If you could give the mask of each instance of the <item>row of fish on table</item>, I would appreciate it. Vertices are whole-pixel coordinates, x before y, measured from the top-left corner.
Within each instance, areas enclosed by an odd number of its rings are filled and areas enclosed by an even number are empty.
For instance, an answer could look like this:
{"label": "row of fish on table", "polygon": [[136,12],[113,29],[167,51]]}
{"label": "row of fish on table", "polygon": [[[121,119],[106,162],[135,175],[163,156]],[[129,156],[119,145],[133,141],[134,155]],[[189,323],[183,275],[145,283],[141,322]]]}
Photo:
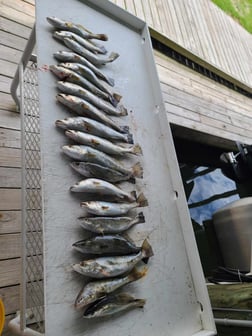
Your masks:
{"label": "row of fish on table", "polygon": [[[59,91],[56,97],[57,101],[76,114],[67,118],[55,122],[56,126],[64,130],[66,136],[77,144],[62,146],[62,151],[75,161],[70,163],[71,167],[84,178],[69,188],[72,193],[83,193],[88,200],[81,202],[81,206],[86,210],[87,216],[78,219],[83,228],[95,235],[90,238],[73,243],[73,248],[83,254],[83,260],[72,266],[75,271],[91,279],[80,291],[75,301],[75,308],[84,310],[83,317],[88,318],[106,316],[136,307],[144,307],[145,299],[137,299],[126,293],[113,292],[125,285],[142,278],[147,272],[146,262],[154,254],[149,243],[146,238],[140,247],[135,245],[129,237],[125,235],[125,231],[137,224],[146,222],[143,212],[128,214],[133,208],[149,206],[147,200],[142,192],[137,196],[135,191],[129,192],[122,189],[116,184],[128,181],[132,187],[138,178],[143,178],[143,170],[141,164],[137,161],[131,168],[124,164],[121,159],[127,160],[128,155],[142,155],[142,150],[139,144],[134,144],[133,138],[128,126],[122,126],[116,121],[127,115],[127,109],[119,103],[122,98],[120,94],[113,92],[114,80],[102,72],[102,67],[118,58],[119,54],[112,52],[108,57],[106,48],[95,40],[107,41],[108,37],[104,34],[94,34],[82,26],[54,17],[47,17],[47,21],[54,27],[53,37],[62,42],[70,51],[55,51],[54,56],[60,63],[56,65],[51,65],[50,70],[59,80],[56,84]],[[91,195],[90,201],[87,195]]]}

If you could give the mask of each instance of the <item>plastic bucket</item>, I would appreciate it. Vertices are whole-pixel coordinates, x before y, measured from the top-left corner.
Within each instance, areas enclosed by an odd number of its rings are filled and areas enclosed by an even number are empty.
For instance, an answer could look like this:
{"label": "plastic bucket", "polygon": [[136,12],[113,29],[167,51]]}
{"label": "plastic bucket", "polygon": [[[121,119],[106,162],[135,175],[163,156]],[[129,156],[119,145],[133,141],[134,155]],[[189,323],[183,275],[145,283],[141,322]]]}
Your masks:
{"label": "plastic bucket", "polygon": [[1,336],[4,327],[5,317],[5,312],[4,305],[0,297],[0,334]]}

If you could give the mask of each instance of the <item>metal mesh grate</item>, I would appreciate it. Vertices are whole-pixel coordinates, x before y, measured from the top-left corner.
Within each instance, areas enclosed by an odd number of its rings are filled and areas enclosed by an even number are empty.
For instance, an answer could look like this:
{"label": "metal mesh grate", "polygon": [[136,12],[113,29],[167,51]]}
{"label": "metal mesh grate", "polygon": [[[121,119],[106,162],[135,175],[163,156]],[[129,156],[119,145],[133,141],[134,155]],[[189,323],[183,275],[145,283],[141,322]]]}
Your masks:
{"label": "metal mesh grate", "polygon": [[37,331],[44,332],[44,296],[43,273],[43,238],[42,215],[41,167],[40,138],[39,108],[37,69],[36,63],[29,63],[23,74],[23,79],[21,82],[21,100],[22,122],[22,176],[23,180],[22,184],[23,218],[23,225],[22,229],[23,235],[23,281],[22,287],[23,309],[23,321],[24,327],[30,323],[27,317],[27,310],[29,307],[29,319],[32,319],[33,326]]}

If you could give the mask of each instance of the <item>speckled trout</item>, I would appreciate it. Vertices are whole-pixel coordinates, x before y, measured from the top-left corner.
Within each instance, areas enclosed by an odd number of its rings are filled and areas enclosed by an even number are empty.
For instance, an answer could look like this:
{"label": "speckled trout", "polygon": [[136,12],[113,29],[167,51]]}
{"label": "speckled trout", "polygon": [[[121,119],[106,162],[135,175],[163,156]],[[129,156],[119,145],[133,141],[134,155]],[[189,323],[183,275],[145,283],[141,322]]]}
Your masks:
{"label": "speckled trout", "polygon": [[75,271],[83,275],[94,278],[106,278],[118,276],[128,272],[132,270],[137,263],[141,260],[147,262],[149,258],[153,255],[152,247],[147,240],[144,240],[140,253],[124,256],[120,256],[100,257],[98,258],[85,260],[77,264],[73,264],[72,266]]}
{"label": "speckled trout", "polygon": [[122,294],[112,295],[108,295],[106,296],[102,299],[95,302],[88,307],[84,312],[83,317],[86,318],[91,318],[107,316],[113,315],[117,313],[135,308],[143,308],[147,300],[143,299],[136,299],[133,297],[125,293],[120,293]]}
{"label": "speckled trout", "polygon": [[89,304],[110,293],[134,281],[138,280],[146,275],[148,270],[146,266],[142,267],[134,268],[128,275],[121,277],[103,280],[94,281],[90,282],[83,287],[79,293],[75,301],[75,309],[79,309],[83,308]]}

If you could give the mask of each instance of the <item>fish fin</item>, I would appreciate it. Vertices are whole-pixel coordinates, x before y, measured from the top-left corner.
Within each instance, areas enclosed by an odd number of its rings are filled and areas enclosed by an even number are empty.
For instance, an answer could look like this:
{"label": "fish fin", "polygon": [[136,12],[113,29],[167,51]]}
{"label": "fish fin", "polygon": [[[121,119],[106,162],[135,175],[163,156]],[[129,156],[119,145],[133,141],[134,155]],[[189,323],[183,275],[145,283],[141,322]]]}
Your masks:
{"label": "fish fin", "polygon": [[[122,96],[121,95],[117,93],[113,93],[113,95],[112,95],[114,99],[118,102],[121,100]],[[120,115],[124,115],[126,114],[122,114]]]}
{"label": "fish fin", "polygon": [[108,78],[107,76],[106,81],[109,85],[113,87],[115,84],[114,79],[113,79],[109,77]]}
{"label": "fish fin", "polygon": [[120,129],[122,133],[128,133],[129,131],[129,126],[120,126]]}
{"label": "fish fin", "polygon": [[138,197],[137,198],[136,202],[138,203],[139,207],[144,207],[148,206],[148,201],[145,197],[143,193],[140,193]]}
{"label": "fish fin", "polygon": [[[122,303],[127,303],[134,302],[136,299],[132,296],[127,293],[120,293],[116,295],[115,294],[116,299]],[[112,295],[111,296],[112,298]]]}
{"label": "fish fin", "polygon": [[127,143],[132,144],[134,143],[133,136],[130,132],[128,135],[127,133]]}
{"label": "fish fin", "polygon": [[148,260],[145,259],[148,259],[154,255],[152,248],[147,239],[145,239],[142,245],[143,261],[143,262],[147,264]]}
{"label": "fish fin", "polygon": [[136,163],[132,168],[132,172],[134,177],[143,178],[143,169],[140,163],[140,162]]}
{"label": "fish fin", "polygon": [[139,144],[135,144],[133,147],[133,154],[138,155],[142,155],[142,150]]}
{"label": "fish fin", "polygon": [[122,236],[124,238],[132,244],[135,245],[135,243],[132,238],[130,238],[128,234],[124,232],[123,234],[117,236]]}
{"label": "fish fin", "polygon": [[130,192],[130,194],[132,197],[133,198],[136,200],[137,199],[137,195],[135,190],[134,190]]}
{"label": "fish fin", "polygon": [[145,217],[143,213],[144,212],[140,212],[137,216],[138,219],[138,223],[145,223]]}
{"label": "fish fin", "polygon": [[93,33],[82,25],[80,24],[76,24],[77,27],[82,29],[88,33],[91,34]]}
{"label": "fish fin", "polygon": [[136,267],[132,270],[128,276],[130,281],[132,282],[137,280],[143,277],[147,274],[148,270],[149,269],[145,266],[140,266],[142,267]]}
{"label": "fish fin", "polygon": [[119,56],[119,54],[114,52],[112,52],[109,56],[109,58],[110,62],[111,62],[118,58]]}
{"label": "fish fin", "polygon": [[126,108],[122,105],[119,106],[120,115],[123,116],[124,116],[128,115],[128,112]]}

